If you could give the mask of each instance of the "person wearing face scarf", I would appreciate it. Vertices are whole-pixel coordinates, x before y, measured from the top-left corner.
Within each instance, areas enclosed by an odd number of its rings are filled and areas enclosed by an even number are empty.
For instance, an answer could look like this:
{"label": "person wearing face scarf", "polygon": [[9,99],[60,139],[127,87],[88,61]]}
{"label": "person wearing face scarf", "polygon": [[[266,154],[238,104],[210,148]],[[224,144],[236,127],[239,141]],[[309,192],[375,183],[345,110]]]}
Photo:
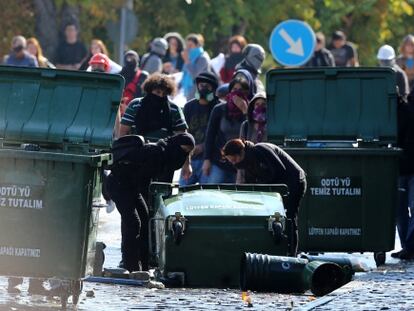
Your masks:
{"label": "person wearing face scarf", "polygon": [[208,177],[204,175],[202,171],[204,146],[207,126],[212,109],[218,104],[218,99],[215,95],[215,92],[218,86],[218,79],[213,73],[205,72],[197,76],[195,80],[197,87],[195,98],[186,103],[184,107],[184,115],[189,127],[189,132],[195,137],[196,145],[191,157],[192,176],[186,180],[182,174],[179,182],[181,186],[189,185],[198,183],[202,184],[207,182]]}
{"label": "person wearing face scarf", "polygon": [[263,84],[259,78],[259,74],[261,73],[261,68],[265,58],[265,52],[262,46],[257,44],[249,44],[242,50],[243,60],[235,67],[236,71],[233,77],[236,77],[238,73],[241,69],[248,71],[252,77],[255,85],[255,89],[252,93],[261,92],[265,92],[265,88],[264,88]]}
{"label": "person wearing face scarf", "polygon": [[298,240],[297,223],[297,219],[300,202],[306,191],[306,175],[304,170],[282,149],[274,144],[266,143],[260,143],[254,144],[248,141],[243,141],[240,139],[232,139],[226,143],[222,150],[222,154],[234,167],[245,171],[245,183],[250,184],[287,184],[289,191],[289,195],[283,198],[284,205],[287,212],[287,218],[292,219],[292,241],[290,247],[290,256],[296,256]]}
{"label": "person wearing face scarf", "polygon": [[236,170],[231,164],[223,159],[221,153],[222,148],[228,140],[239,137],[241,124],[245,121],[248,108],[248,103],[252,96],[250,89],[253,82],[240,77],[232,79],[229,85],[230,92],[226,97],[226,103],[219,104],[214,107],[211,113],[207,129],[205,142],[204,159],[202,170],[204,175],[208,176],[207,183],[234,183],[236,180]]}
{"label": "person wearing face scarf", "polygon": [[167,182],[167,178],[176,170],[182,167],[188,156],[195,146],[194,139],[189,133],[181,133],[161,140],[155,143],[145,143],[142,137],[134,135],[127,135],[114,142],[112,149],[114,163],[111,168],[111,173],[106,180],[107,193],[114,202],[121,216],[121,232],[122,238],[121,247],[122,259],[119,266],[130,271],[148,270],[149,234],[148,226],[149,218],[149,213],[147,204],[149,187],[152,181]]}
{"label": "person wearing face scarf", "polygon": [[26,50],[27,44],[26,39],[22,36],[15,36],[12,40],[11,52],[4,57],[3,63],[4,65],[17,66],[34,67],[38,67],[38,63],[35,57],[29,54]]}
{"label": "person wearing face scarf", "polygon": [[145,71],[139,69],[139,57],[138,53],[132,50],[130,50],[125,53],[124,58],[124,65],[121,70],[120,75],[124,77],[125,81],[125,85],[122,97],[121,108],[120,107],[122,117],[128,105],[132,99],[142,97],[144,94],[143,89],[143,85],[145,81],[148,77],[149,73]]}
{"label": "person wearing face scarf", "polygon": [[267,120],[266,115],[266,93],[257,93],[251,100],[248,107],[247,120],[243,122],[240,131],[240,139],[245,140],[251,141],[255,143],[261,142],[265,142],[267,140],[266,123]]}
{"label": "person wearing face scarf", "polygon": [[229,83],[231,80],[235,71],[235,66],[243,60],[243,56],[242,51],[247,44],[246,40],[243,36],[237,35],[230,38],[229,43],[229,54],[226,56],[224,65],[220,72],[220,78],[223,83]]}
{"label": "person wearing face scarf", "polygon": [[186,37],[186,49],[182,53],[182,57],[184,61],[183,71],[183,75],[179,85],[180,88],[183,89],[185,97],[189,100],[193,99],[196,91],[196,87],[194,83],[195,79],[200,73],[205,72],[211,72],[210,65],[210,58],[207,52],[205,52],[203,48],[204,38],[199,34],[191,34]]}

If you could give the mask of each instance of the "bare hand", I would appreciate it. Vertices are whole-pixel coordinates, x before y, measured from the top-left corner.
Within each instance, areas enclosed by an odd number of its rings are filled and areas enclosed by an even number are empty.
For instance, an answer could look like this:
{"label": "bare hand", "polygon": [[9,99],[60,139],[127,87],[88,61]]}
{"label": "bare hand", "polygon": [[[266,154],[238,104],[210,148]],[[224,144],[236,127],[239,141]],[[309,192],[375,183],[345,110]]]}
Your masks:
{"label": "bare hand", "polygon": [[193,150],[193,156],[196,156],[200,154],[205,150],[202,149],[204,149],[202,144],[198,144],[198,146],[197,144]]}
{"label": "bare hand", "polygon": [[191,176],[193,172],[191,164],[187,163],[189,164],[186,163],[182,168],[181,172],[182,178],[183,176],[183,179],[187,181]]}
{"label": "bare hand", "polygon": [[182,57],[185,63],[189,63],[189,61],[188,50],[186,49],[182,51],[181,54]]}
{"label": "bare hand", "polygon": [[211,171],[211,161],[209,160],[204,160],[202,168],[202,171],[205,176],[209,176]]}
{"label": "bare hand", "polygon": [[242,98],[236,95],[233,97],[233,101],[236,106],[244,113],[242,114],[247,114],[248,107],[248,103]]}

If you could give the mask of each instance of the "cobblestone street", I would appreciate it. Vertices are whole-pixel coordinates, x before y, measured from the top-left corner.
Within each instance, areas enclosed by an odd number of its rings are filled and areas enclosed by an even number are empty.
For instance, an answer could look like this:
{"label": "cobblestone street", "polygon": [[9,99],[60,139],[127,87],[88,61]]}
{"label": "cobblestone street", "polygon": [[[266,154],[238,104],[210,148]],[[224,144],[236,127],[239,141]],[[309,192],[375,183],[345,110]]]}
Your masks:
{"label": "cobblestone street", "polygon": [[[271,310],[414,310],[414,299],[412,293],[414,285],[414,267],[408,263],[401,263],[392,259],[387,255],[387,265],[375,272],[358,274],[355,280],[331,294],[317,299],[309,291],[303,295],[286,295],[271,293],[249,293],[253,307],[248,307],[246,303],[242,301],[240,290],[212,289],[154,289],[139,287],[103,284],[85,282],[77,310],[106,310],[110,311],[127,310]],[[0,281],[0,311],[48,311],[61,309],[59,299],[50,299],[40,296],[31,296],[27,294],[28,280],[21,287],[21,294],[7,294],[7,279],[3,277]],[[98,240],[107,243],[105,267],[115,267],[120,259],[119,214],[115,211],[108,214],[102,209]],[[375,267],[371,253],[353,254],[364,262],[371,268]]]}

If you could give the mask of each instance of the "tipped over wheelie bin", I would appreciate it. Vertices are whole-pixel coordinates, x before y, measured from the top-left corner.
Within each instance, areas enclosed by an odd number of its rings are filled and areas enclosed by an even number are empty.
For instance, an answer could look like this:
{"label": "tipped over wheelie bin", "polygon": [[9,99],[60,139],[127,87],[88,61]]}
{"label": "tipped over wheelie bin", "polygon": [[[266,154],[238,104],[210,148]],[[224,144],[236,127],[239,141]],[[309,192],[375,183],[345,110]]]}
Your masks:
{"label": "tipped over wheelie bin", "polygon": [[300,165],[307,173],[308,188],[299,212],[299,250],[306,252],[374,252],[377,264],[385,263],[385,252],[393,249],[395,240],[395,210],[397,203],[398,158],[400,150],[394,147],[397,137],[397,96],[395,72],[388,68],[324,68],[322,69],[298,69],[272,70],[267,73],[268,112],[268,134],[271,141],[283,147]]}
{"label": "tipped over wheelie bin", "polygon": [[71,283],[61,293],[63,305],[69,294],[73,294],[73,301],[76,302],[80,291],[80,280],[92,271],[95,255],[95,245],[98,217],[98,211],[93,202],[100,198],[101,178],[104,164],[111,160],[111,154],[103,152],[110,148],[113,126],[123,87],[123,79],[116,75],[74,72],[34,68],[0,67],[0,271],[0,275],[59,279]]}
{"label": "tipped over wheelie bin", "polygon": [[151,253],[159,279],[169,286],[177,286],[231,288],[238,288],[240,283],[240,259],[246,251],[262,252],[274,255],[287,255],[289,251],[289,244],[291,240],[291,226],[289,221],[286,217],[282,196],[286,194],[287,189],[286,185],[241,185],[225,184],[195,185],[183,187],[177,189],[168,184],[154,183],[150,186],[152,197],[152,217],[150,221],[151,228],[155,233],[151,240]]}

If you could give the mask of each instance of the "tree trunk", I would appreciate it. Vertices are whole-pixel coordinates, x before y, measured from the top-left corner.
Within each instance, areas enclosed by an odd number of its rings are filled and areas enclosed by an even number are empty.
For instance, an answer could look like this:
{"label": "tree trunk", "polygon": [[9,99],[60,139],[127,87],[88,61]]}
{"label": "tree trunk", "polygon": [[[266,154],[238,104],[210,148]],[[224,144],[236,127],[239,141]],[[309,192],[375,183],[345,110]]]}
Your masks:
{"label": "tree trunk", "polygon": [[55,51],[57,47],[58,43],[58,29],[56,19],[56,8],[53,0],[34,0],[34,4],[36,15],[36,20],[35,29],[36,35],[42,47],[44,53],[46,57],[53,61],[55,56]]}

